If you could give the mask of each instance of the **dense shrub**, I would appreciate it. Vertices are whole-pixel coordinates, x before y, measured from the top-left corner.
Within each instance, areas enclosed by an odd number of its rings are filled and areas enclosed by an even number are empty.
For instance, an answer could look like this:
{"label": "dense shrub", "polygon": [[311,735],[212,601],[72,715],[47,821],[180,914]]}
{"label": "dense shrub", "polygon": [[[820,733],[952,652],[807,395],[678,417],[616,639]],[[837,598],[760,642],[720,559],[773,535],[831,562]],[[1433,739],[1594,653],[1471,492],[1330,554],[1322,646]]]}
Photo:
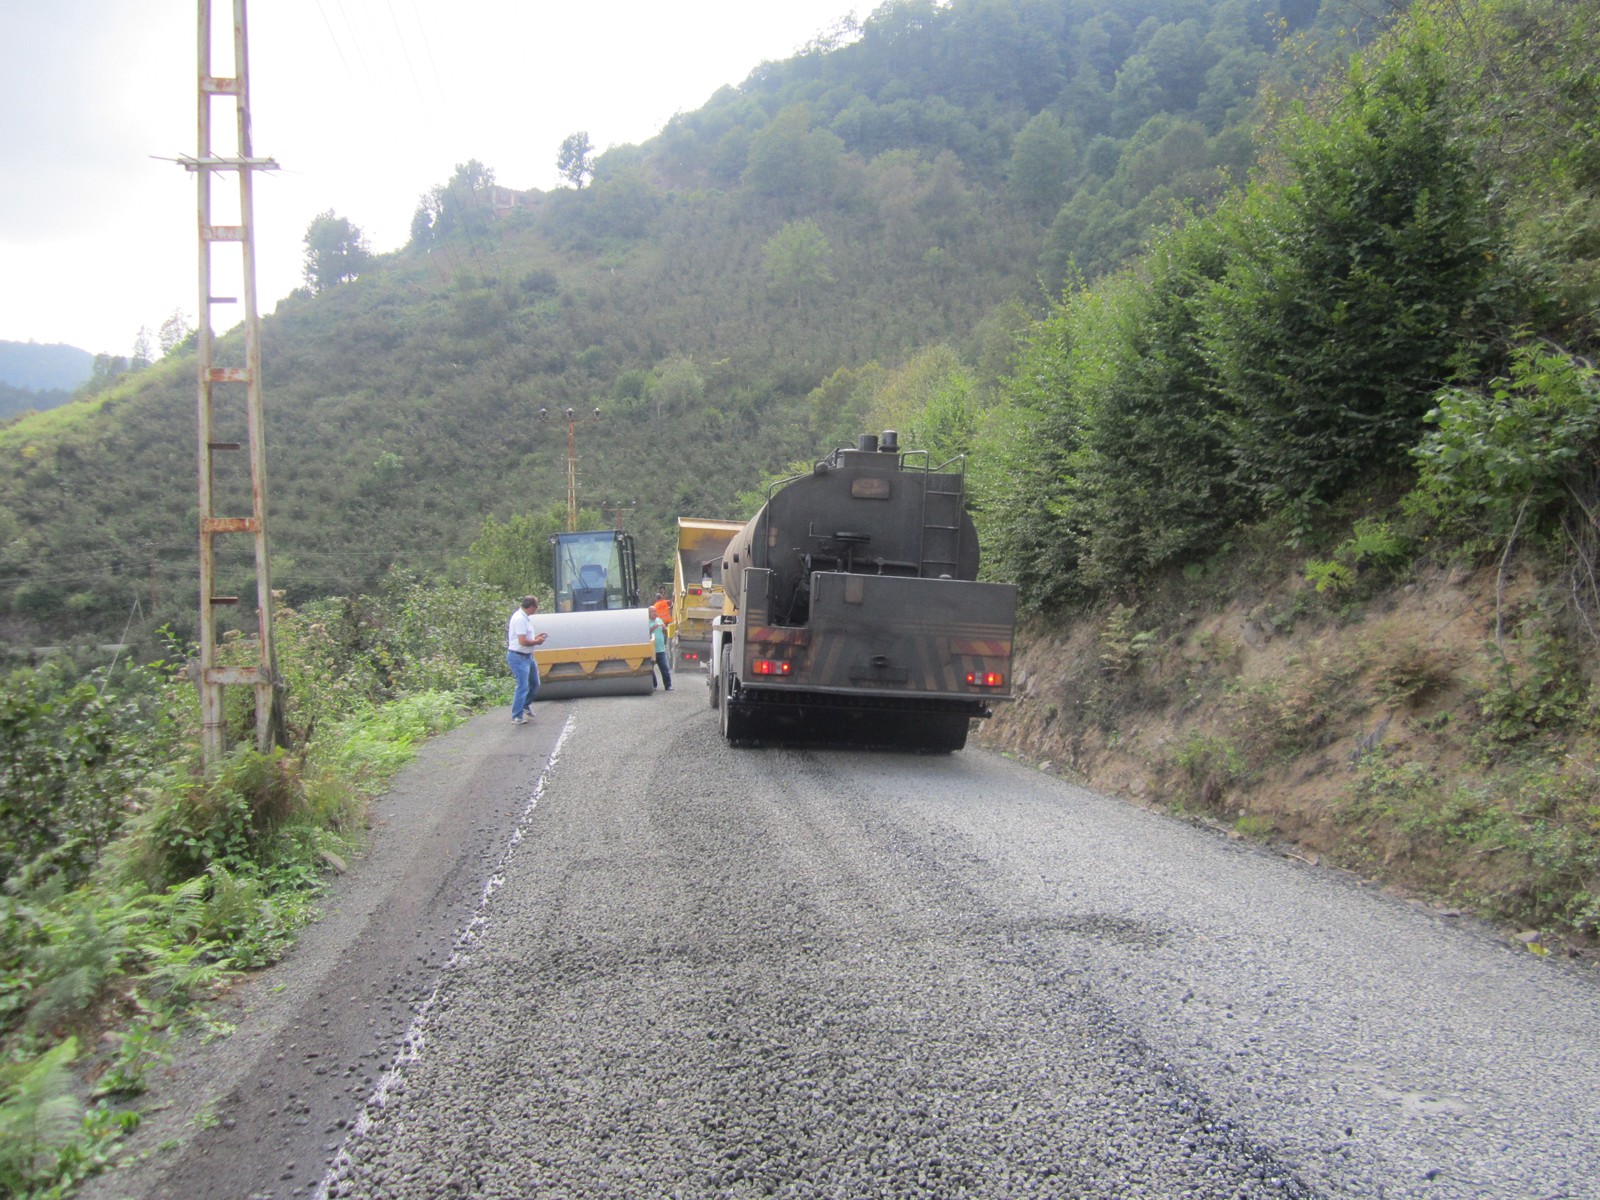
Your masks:
{"label": "dense shrub", "polygon": [[1253,189],[1247,202],[1227,211],[1235,255],[1204,319],[1207,351],[1236,415],[1231,423],[1238,482],[1275,505],[1327,500],[1375,467],[1400,462],[1417,437],[1433,392],[1489,320],[1487,280],[1497,249],[1486,182],[1475,168],[1471,145],[1458,137],[1456,99],[1447,87],[1450,64],[1427,25],[1420,25],[1395,51],[1353,69],[1345,93],[1323,111],[1306,110],[1289,124],[1283,146],[1286,180]]}
{"label": "dense shrub", "polygon": [[1151,572],[1211,552],[1239,518],[1254,509],[1252,496],[1228,484],[1233,466],[1228,426],[1229,405],[1204,354],[1199,331],[1205,303],[1227,266],[1232,248],[1216,222],[1193,221],[1163,237],[1140,269],[1103,284],[1092,303],[1079,304],[1075,353],[1085,416],[1083,459],[1078,480],[1086,493],[1083,552],[1084,579],[1087,585],[1115,590],[1148,578]]}
{"label": "dense shrub", "polygon": [[162,666],[102,668],[84,677],[68,659],[15,671],[0,681],[0,881],[24,875],[31,886],[56,875],[67,888],[83,882],[139,802],[137,790],[154,765],[168,757],[174,728],[162,699],[168,682]]}
{"label": "dense shrub", "polygon": [[[1265,164],[1246,189],[1159,238],[1133,268],[1073,293],[1039,320],[979,440],[975,477],[992,568],[1019,583],[1024,604],[1046,608],[1080,598],[1122,597],[1163,569],[1192,566],[1221,547],[1238,519],[1265,515],[1303,546],[1358,486],[1407,487],[1410,467],[1422,473],[1405,536],[1432,550],[1440,539],[1506,548],[1521,534],[1562,535],[1581,608],[1600,616],[1600,544],[1595,381],[1589,366],[1600,287],[1594,221],[1600,131],[1580,99],[1600,88],[1600,76],[1571,39],[1600,20],[1594,4],[1422,9],[1354,62],[1341,86],[1292,111],[1273,130]],[[1335,559],[1316,565],[1323,589],[1347,589],[1358,566]]]}
{"label": "dense shrub", "polygon": [[[464,705],[505,690],[482,660],[497,659],[506,603],[493,588],[433,585],[398,579],[384,595],[281,611],[278,658],[296,751],[257,752],[249,743],[248,688],[231,689],[229,717],[238,746],[209,773],[193,758],[198,706],[192,689],[159,666],[77,673],[67,661],[14,672],[0,684],[0,857],[7,877],[0,893],[0,1191],[44,1195],[103,1167],[109,1143],[138,1117],[103,1098],[139,1092],[143,1074],[162,1059],[173,1027],[205,1017],[198,1003],[231,974],[277,960],[312,913],[327,871],[362,835],[366,800],[408,759],[418,741],[461,720]],[[85,1108],[75,1096],[70,1068],[81,1044],[70,1035],[120,1025],[113,1037],[81,1039],[95,1050],[99,1102]],[[237,636],[224,643],[228,653],[253,658],[256,648]]]}
{"label": "dense shrub", "polygon": [[1523,530],[1548,535],[1569,506],[1594,508],[1600,450],[1600,372],[1556,347],[1537,343],[1520,345],[1512,352],[1508,374],[1495,377],[1483,388],[1453,387],[1441,391],[1426,419],[1432,426],[1413,453],[1420,473],[1415,505],[1455,535],[1501,543]]}

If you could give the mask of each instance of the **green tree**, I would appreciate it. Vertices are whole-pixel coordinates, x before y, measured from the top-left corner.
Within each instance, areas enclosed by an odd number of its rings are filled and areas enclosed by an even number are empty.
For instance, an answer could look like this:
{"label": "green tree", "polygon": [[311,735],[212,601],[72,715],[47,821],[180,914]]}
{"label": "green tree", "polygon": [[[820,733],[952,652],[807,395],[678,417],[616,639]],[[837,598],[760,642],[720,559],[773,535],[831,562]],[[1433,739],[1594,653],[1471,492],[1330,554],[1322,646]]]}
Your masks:
{"label": "green tree", "polygon": [[1135,135],[1124,149],[1111,182],[1111,188],[1121,210],[1131,209],[1140,201],[1164,185],[1183,195],[1186,181],[1203,172],[1209,161],[1209,148],[1203,126],[1163,113],[1151,118]]}
{"label": "green tree", "polygon": [[1452,374],[1452,355],[1489,320],[1484,274],[1496,258],[1496,241],[1484,181],[1476,174],[1471,147],[1458,138],[1448,85],[1450,66],[1425,29],[1372,65],[1353,67],[1345,95],[1326,113],[1301,112],[1289,128],[1287,185],[1253,190],[1250,202],[1229,213],[1236,256],[1203,320],[1208,355],[1238,408],[1233,427],[1242,480],[1273,503],[1323,501],[1374,467],[1398,463],[1415,439],[1437,383]]}
{"label": "green tree", "polygon": [[1083,591],[1077,572],[1085,518],[1076,483],[1076,464],[1082,453],[1083,417],[1072,382],[1069,304],[1062,301],[1036,326],[1018,356],[1016,368],[1006,385],[1000,405],[986,415],[979,443],[981,448],[969,480],[989,577],[1015,581],[1024,607],[1049,610]]}
{"label": "green tree", "polygon": [[196,331],[190,324],[185,313],[180,309],[174,309],[159,328],[158,342],[164,358],[185,349],[192,348],[195,343]]}
{"label": "green tree", "polygon": [[1203,350],[1198,326],[1205,300],[1226,269],[1233,250],[1218,222],[1194,221],[1161,237],[1138,268],[1104,281],[1093,294],[1080,297],[1071,310],[1073,383],[1082,420],[1083,449],[1075,478],[1085,497],[1081,541],[1084,584],[1107,592],[1140,584],[1159,568],[1182,563],[1213,550],[1247,511],[1253,497],[1229,485],[1232,463],[1224,400]]}
{"label": "green tree", "polygon": [[372,256],[364,233],[346,218],[336,216],[330,208],[313,218],[307,228],[303,241],[305,248],[303,275],[307,285],[313,293],[321,292],[337,284],[355,279],[370,266]]}
{"label": "green tree", "polygon": [[154,342],[148,326],[140,326],[133,345],[130,363],[135,370],[150,366],[154,360]]}
{"label": "green tree", "polygon": [[1254,105],[1257,84],[1270,58],[1264,53],[1255,49],[1236,48],[1228,50],[1208,69],[1203,87],[1195,107],[1195,113],[1210,132],[1215,133],[1239,122],[1247,110]]}
{"label": "green tree", "polygon": [[[467,550],[464,564],[470,580],[497,588],[508,600],[533,591],[549,598],[553,585],[549,536],[566,530],[566,505],[557,501],[542,512],[512,515],[503,522],[490,515],[485,517],[478,534]],[[584,528],[598,527],[599,518],[594,513],[583,513],[579,519]]]}
{"label": "green tree", "polygon": [[644,171],[636,166],[606,172],[603,177],[597,177],[591,187],[585,218],[585,225],[597,235],[632,238],[642,237],[648,232],[651,220],[658,211],[660,199]]}
{"label": "green tree", "polygon": [[1451,75],[1478,151],[1496,180],[1496,199],[1505,202],[1512,265],[1521,279],[1528,313],[1519,319],[1563,345],[1591,348],[1600,329],[1600,202],[1600,120],[1600,61],[1592,51],[1600,31],[1600,14],[1593,3],[1542,4],[1518,20],[1497,7],[1479,6],[1458,13],[1475,53]]}
{"label": "green tree", "polygon": [[559,174],[577,189],[581,190],[594,173],[593,153],[594,147],[586,131],[578,131],[567,136],[559,147],[556,165]]}
{"label": "green tree", "polygon": [[972,379],[954,349],[942,344],[920,351],[903,365],[889,372],[873,395],[866,419],[867,430],[896,429],[905,435],[903,441],[908,448],[925,449],[937,458],[963,453],[970,449],[969,435],[975,422],[971,410]]}
{"label": "green tree", "polygon": [[761,195],[777,199],[797,199],[803,197],[825,197],[833,194],[843,147],[841,139],[829,131],[812,129],[808,105],[796,104],[784,109],[752,139],[748,154],[748,162],[742,177],[746,186]]}
{"label": "green tree", "polygon": [[91,394],[100,391],[114,383],[130,370],[131,365],[128,357],[101,353],[95,356],[92,366],[90,378],[84,386],[85,390]]}
{"label": "green tree", "polygon": [[[1566,352],[1544,344],[1522,345],[1512,351],[1508,376],[1495,377],[1485,389],[1458,387],[1442,389],[1426,419],[1432,427],[1412,454],[1418,466],[1419,484],[1412,502],[1451,531],[1506,542],[1525,532],[1547,536],[1574,507],[1592,514],[1600,487],[1595,466],[1600,448],[1600,372]],[[1574,561],[1593,564],[1593,546],[1571,556]],[[1577,529],[1594,530],[1593,519],[1572,522]]]}
{"label": "green tree", "polygon": [[1125,20],[1113,11],[1089,17],[1077,26],[1073,58],[1075,75],[1088,77],[1104,85],[1114,82],[1116,70],[1126,52],[1126,43],[1129,33]]}
{"label": "green tree", "polygon": [[1053,113],[1044,110],[1033,117],[1015,137],[1007,174],[1012,189],[1024,203],[1053,213],[1061,204],[1065,194],[1067,181],[1075,166],[1076,146],[1072,131],[1065,128]]}
{"label": "green tree", "polygon": [[1133,56],[1123,63],[1116,76],[1116,81],[1111,93],[1109,119],[1112,133],[1121,136],[1130,136],[1154,115],[1162,110],[1165,100],[1165,91],[1156,70],[1147,57],[1141,54]]}
{"label": "green tree", "polygon": [[884,384],[885,372],[875,361],[861,368],[840,368],[809,394],[810,422],[819,452],[823,449],[853,444],[858,435],[867,430],[866,416],[873,394]]}
{"label": "green tree", "polygon": [[1176,24],[1166,24],[1157,29],[1142,51],[1161,83],[1164,109],[1173,112],[1189,112],[1195,108],[1206,80],[1206,74],[1219,58],[1219,51],[1205,39],[1198,21],[1190,19]]}
{"label": "green tree", "polygon": [[977,389],[970,373],[959,367],[939,382],[909,425],[910,445],[928,452],[931,464],[936,465],[973,453],[982,416]]}
{"label": "green tree", "polygon": [[824,287],[835,281],[829,264],[832,254],[831,244],[815,221],[806,218],[787,224],[768,240],[763,251],[764,270],[769,286],[776,294],[792,300],[797,309]]}
{"label": "green tree", "polygon": [[691,359],[680,355],[669,358],[657,370],[650,391],[650,397],[657,420],[664,414],[685,414],[697,408],[704,399],[706,381]]}
{"label": "green tree", "polygon": [[494,183],[494,172],[477,160],[473,159],[457,166],[449,182],[433,189],[421,198],[411,225],[411,238],[414,245],[425,245],[456,234],[474,235],[486,228],[491,217],[490,193]]}
{"label": "green tree", "polygon": [[410,243],[414,246],[425,246],[438,238],[443,195],[442,188],[436,187],[420,197],[410,227]]}

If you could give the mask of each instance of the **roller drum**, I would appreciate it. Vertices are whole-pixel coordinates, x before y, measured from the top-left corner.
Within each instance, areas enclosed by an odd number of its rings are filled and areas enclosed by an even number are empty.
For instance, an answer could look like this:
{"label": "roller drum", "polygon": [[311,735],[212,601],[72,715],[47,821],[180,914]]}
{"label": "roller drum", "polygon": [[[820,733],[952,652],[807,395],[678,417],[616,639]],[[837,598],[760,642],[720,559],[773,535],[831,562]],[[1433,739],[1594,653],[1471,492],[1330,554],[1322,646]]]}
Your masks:
{"label": "roller drum", "polygon": [[553,700],[605,695],[648,694],[654,686],[654,645],[649,630],[650,610],[643,608],[548,614],[534,618],[535,630],[546,634],[546,640],[534,651],[541,682],[535,700]]}

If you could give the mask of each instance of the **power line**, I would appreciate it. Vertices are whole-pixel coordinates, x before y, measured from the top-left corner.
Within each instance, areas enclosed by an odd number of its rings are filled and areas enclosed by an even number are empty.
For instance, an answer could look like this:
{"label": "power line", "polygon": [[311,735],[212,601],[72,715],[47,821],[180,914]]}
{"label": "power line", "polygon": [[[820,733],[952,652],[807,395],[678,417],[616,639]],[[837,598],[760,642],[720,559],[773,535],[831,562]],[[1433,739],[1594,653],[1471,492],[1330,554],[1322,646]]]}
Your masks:
{"label": "power line", "polygon": [[344,55],[326,11],[320,0],[317,1],[318,10],[323,19],[324,25],[328,31],[329,39],[333,46],[347,75],[351,74],[350,66]]}

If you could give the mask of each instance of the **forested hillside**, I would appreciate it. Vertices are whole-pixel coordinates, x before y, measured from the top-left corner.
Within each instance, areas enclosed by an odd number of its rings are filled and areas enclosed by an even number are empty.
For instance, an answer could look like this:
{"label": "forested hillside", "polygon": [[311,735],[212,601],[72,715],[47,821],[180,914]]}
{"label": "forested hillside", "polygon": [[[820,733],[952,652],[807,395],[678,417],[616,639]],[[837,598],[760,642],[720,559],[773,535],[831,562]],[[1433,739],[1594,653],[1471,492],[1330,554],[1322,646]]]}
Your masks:
{"label": "forested hillside", "polygon": [[35,410],[43,410],[59,406],[70,398],[70,394],[66,389],[55,388],[33,389],[0,382],[0,420]]}
{"label": "forested hillside", "polygon": [[932,412],[926,426],[971,447],[991,571],[1016,580],[1038,615],[1023,644],[1024,699],[994,720],[991,739],[1067,767],[1094,784],[1199,814],[1247,836],[1274,836],[1388,884],[1521,924],[1529,947],[1544,953],[1554,929],[1592,940],[1600,920],[1600,372],[1600,129],[1595,4],[1417,5],[1336,77],[1278,116],[1251,184],[1160,234],[1135,263],[1069,293],[1030,331],[1026,350],[988,409]]}
{"label": "forested hillside", "polygon": [[91,373],[94,357],[88,352],[68,345],[28,343],[0,340],[0,384],[37,391],[69,391],[87,380]]}
{"label": "forested hillside", "polygon": [[31,410],[45,410],[66,402],[72,392],[91,375],[94,356],[72,346],[0,341],[0,421]]}
{"label": "forested hillside", "polygon": [[[741,493],[794,460],[812,458],[873,420],[898,419],[937,396],[987,399],[1009,368],[1018,336],[1068,280],[1093,276],[1128,259],[1150,231],[1185,205],[1210,206],[1251,162],[1260,86],[1288,94],[1371,25],[1351,6],[1170,3],[895,2],[673,120],[657,139],[574,162],[571,189],[528,194],[497,216],[492,165],[466,163],[420,203],[411,246],[350,271],[328,268],[263,323],[274,576],[292,600],[371,589],[393,565],[432,573],[462,558],[488,516],[502,522],[563,503],[567,428],[538,410],[603,414],[577,431],[582,505],[637,532],[651,573],[663,572],[675,515],[734,516]],[[14,642],[116,636],[132,611],[135,630],[193,625],[193,375],[181,347],[158,363],[64,410],[0,429],[0,589]]]}

